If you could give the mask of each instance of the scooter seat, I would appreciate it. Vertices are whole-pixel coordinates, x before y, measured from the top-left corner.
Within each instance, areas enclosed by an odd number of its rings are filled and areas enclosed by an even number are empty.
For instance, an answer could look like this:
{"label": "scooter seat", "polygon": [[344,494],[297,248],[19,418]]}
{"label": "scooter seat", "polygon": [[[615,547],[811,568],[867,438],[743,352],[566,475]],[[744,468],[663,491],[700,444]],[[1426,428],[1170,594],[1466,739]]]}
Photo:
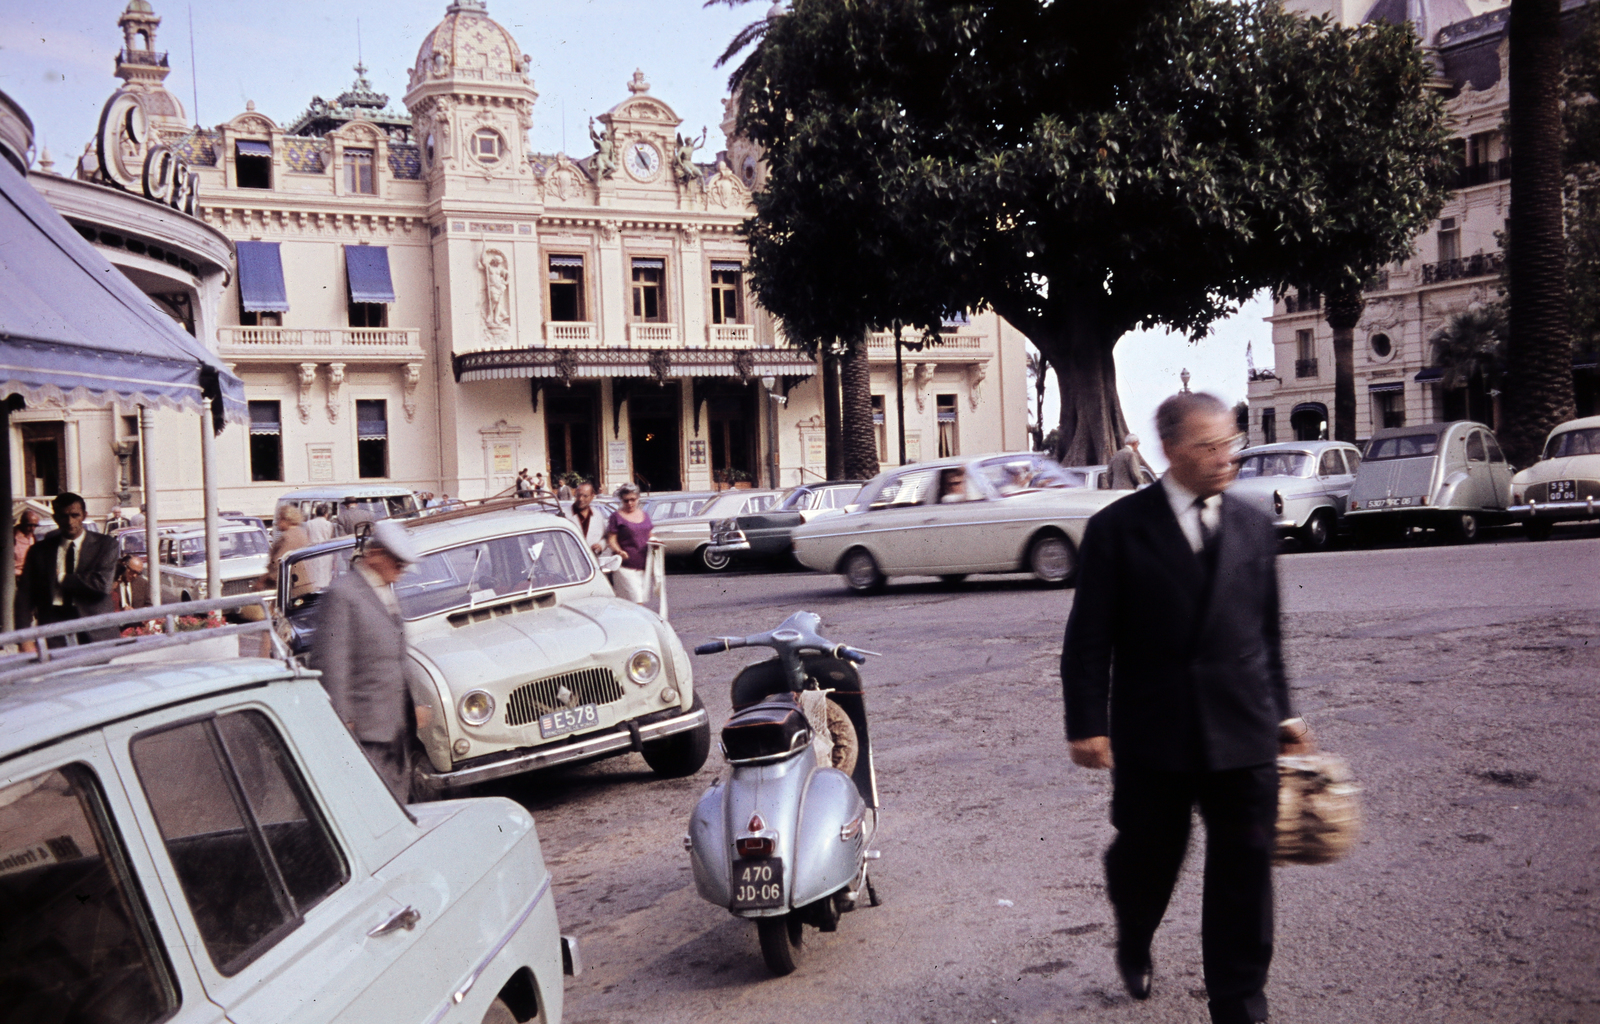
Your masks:
{"label": "scooter seat", "polygon": [[804,714],[792,697],[778,697],[749,706],[735,713],[724,725],[721,735],[723,750],[728,761],[735,763],[782,758],[802,749],[812,741],[812,732]]}

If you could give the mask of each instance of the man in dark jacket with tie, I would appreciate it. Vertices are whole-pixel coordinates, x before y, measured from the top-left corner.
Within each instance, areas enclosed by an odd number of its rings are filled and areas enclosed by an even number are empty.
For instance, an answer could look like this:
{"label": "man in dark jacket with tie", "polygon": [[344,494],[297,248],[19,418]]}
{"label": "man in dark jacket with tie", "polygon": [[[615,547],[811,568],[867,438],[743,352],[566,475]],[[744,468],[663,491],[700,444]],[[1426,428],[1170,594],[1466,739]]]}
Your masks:
{"label": "man in dark jacket with tie", "polygon": [[407,651],[404,620],[391,586],[418,557],[413,540],[398,522],[388,519],[377,521],[351,571],[340,576],[317,601],[317,621],[309,665],[322,673],[322,682],[336,711],[390,789],[402,803],[407,800],[410,780],[409,695],[406,679]]}
{"label": "man in dark jacket with tie", "polygon": [[[18,583],[14,606],[15,625],[20,629],[34,624],[47,625],[116,611],[114,594],[118,554],[116,542],[105,535],[87,531],[84,498],[67,491],[53,498],[52,513],[58,528],[28,549]],[[79,643],[117,638],[116,628],[108,628],[78,633]],[[64,640],[51,640],[51,646],[59,646]]]}
{"label": "man in dark jacket with tie", "polygon": [[1171,466],[1160,483],[1111,504],[1091,519],[1082,544],[1079,580],[1067,626],[1061,665],[1067,735],[1074,764],[1112,771],[1111,819],[1117,834],[1106,854],[1107,889],[1118,925],[1117,966],[1131,995],[1148,999],[1152,977],[1150,943],[1167,907],[1187,847],[1192,809],[1198,804],[1207,835],[1202,916],[1203,963],[1211,1016],[1216,1024],[1240,1024],[1268,1019],[1264,989],[1272,952],[1273,919],[1270,869],[1277,808],[1277,754],[1310,750],[1310,731],[1291,709],[1280,646],[1275,530],[1265,515],[1222,493],[1234,478],[1241,439],[1228,406],[1210,394],[1184,393],[1165,400],[1157,411],[1158,433]]}

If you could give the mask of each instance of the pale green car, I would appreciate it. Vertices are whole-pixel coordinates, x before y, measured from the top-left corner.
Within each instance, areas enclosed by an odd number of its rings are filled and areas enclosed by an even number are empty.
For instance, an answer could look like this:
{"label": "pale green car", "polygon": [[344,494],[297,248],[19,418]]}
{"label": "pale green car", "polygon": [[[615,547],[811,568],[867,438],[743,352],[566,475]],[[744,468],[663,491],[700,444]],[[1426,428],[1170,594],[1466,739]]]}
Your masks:
{"label": "pale green car", "polygon": [[[695,691],[690,660],[672,627],[652,609],[617,597],[569,519],[543,511],[503,507],[433,515],[406,523],[423,556],[392,588],[404,616],[411,650],[410,694],[419,713],[417,783],[440,792],[555,765],[638,752],[659,776],[691,775],[705,763],[710,743],[709,719]],[[282,560],[279,584],[279,632],[298,655],[315,645],[315,602],[334,576],[348,571],[356,539],[342,538],[293,552]]]}
{"label": "pale green car", "polygon": [[1592,520],[1600,516],[1600,416],[1577,419],[1561,423],[1551,431],[1537,463],[1517,473],[1512,480],[1512,515],[1521,520],[1528,536],[1536,541],[1548,538],[1557,522]]}

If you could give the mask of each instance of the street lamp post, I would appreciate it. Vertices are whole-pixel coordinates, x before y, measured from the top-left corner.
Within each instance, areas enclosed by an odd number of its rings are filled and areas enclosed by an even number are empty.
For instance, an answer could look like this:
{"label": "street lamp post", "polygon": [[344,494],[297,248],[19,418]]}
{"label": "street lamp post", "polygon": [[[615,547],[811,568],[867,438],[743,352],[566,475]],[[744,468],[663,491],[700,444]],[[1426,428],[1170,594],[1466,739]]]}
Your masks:
{"label": "street lamp post", "polygon": [[1180,371],[1180,378],[1182,386],[1181,389],[1183,393],[1190,393],[1190,388],[1189,384],[1191,377],[1191,373],[1185,368]]}

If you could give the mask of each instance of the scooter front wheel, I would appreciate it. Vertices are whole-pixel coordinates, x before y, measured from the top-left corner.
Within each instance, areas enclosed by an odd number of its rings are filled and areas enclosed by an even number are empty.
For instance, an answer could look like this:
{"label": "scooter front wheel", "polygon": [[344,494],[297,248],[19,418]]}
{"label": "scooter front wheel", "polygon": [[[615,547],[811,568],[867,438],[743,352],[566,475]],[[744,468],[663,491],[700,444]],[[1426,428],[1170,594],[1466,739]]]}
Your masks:
{"label": "scooter front wheel", "polygon": [[793,973],[803,955],[803,923],[795,913],[791,912],[782,916],[762,917],[756,920],[763,957],[769,969],[776,975],[782,976]]}

